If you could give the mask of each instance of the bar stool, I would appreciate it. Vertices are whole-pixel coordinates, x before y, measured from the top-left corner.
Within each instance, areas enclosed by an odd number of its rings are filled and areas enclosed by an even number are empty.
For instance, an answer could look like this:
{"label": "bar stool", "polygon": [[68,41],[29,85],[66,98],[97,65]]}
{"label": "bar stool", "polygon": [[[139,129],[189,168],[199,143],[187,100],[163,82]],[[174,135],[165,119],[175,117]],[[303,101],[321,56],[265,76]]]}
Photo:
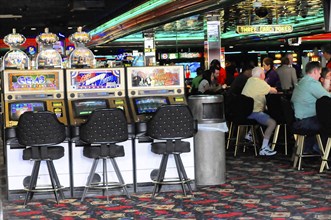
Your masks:
{"label": "bar stool", "polygon": [[[128,131],[127,122],[123,110],[116,108],[111,109],[96,109],[90,114],[86,122],[79,126],[79,135],[80,141],[84,141],[83,155],[88,158],[94,159],[81,200],[82,202],[90,188],[102,189],[104,195],[106,191],[108,203],[109,201],[109,195],[108,193],[109,189],[118,188],[122,188],[126,196],[130,198],[127,188],[115,159],[117,157],[121,157],[125,156],[124,147],[116,144],[128,140]],[[103,165],[103,172],[102,174],[103,178],[102,182],[92,183],[93,178],[100,159],[102,159]],[[119,180],[115,182],[108,182],[107,159],[109,159]]]}
{"label": "bar stool", "polygon": [[[230,124],[230,126],[227,141],[227,149],[228,149],[231,141],[235,141],[235,148],[234,155],[236,158],[238,147],[244,145],[244,152],[248,143],[240,141],[242,128],[244,128],[246,132],[250,129],[252,135],[254,151],[255,151],[255,156],[257,156],[257,141],[256,143],[257,136],[255,130],[255,126],[259,125],[255,120],[246,118],[251,114],[253,110],[254,100],[250,97],[243,95],[236,95],[232,94],[227,96],[226,101],[226,119]],[[235,137],[234,135],[235,129],[237,129],[237,133]]]}
{"label": "bar stool", "polygon": [[[57,116],[52,112],[45,111],[41,112],[25,112],[20,116],[16,130],[18,143],[26,147],[23,151],[23,160],[33,160],[34,162],[29,185],[25,190],[27,191],[24,203],[26,205],[32,198],[35,192],[42,192],[51,191],[53,192],[57,203],[60,201],[57,194],[58,192],[61,199],[65,198],[62,191],[63,188],[60,183],[53,161],[62,158],[64,155],[64,148],[61,146],[53,146],[63,142],[66,138],[66,132],[65,125],[58,121]],[[45,187],[37,186],[37,182],[41,161],[45,161],[47,165],[52,187]]]}
{"label": "bar stool", "polygon": [[[155,114],[147,125],[147,135],[153,139],[164,140],[161,142],[156,142],[152,143],[151,151],[156,154],[161,154],[162,157],[157,178],[154,182],[154,186],[152,196],[153,198],[157,192],[160,192],[162,185],[171,184],[180,184],[184,195],[186,196],[187,192],[186,193],[185,184],[188,189],[188,192],[192,194],[192,189],[190,184],[191,180],[187,176],[184,166],[181,159],[180,154],[190,152],[190,143],[181,139],[193,137],[197,130],[197,125],[188,106],[184,105],[165,105],[160,107],[159,107]],[[174,157],[178,175],[178,178],[170,179],[165,179],[165,175],[167,166],[168,159],[171,153]]]}
{"label": "bar stool", "polygon": [[295,120],[294,108],[293,110],[292,106],[291,101],[283,97],[281,97],[281,104],[282,110],[284,114],[287,126],[295,137],[295,144],[293,153],[292,158],[294,162],[293,163],[293,168],[298,168],[296,169],[301,170],[302,159],[308,157],[321,157],[320,155],[314,154],[304,154],[304,141],[306,136],[310,135],[314,135],[316,138],[319,147],[322,153],[323,152],[324,152],[320,136],[318,132],[305,129],[298,129],[293,127],[293,124]]}
{"label": "bar stool", "polygon": [[329,169],[328,162],[329,155],[331,147],[331,116],[330,112],[331,106],[331,98],[326,96],[322,97],[316,101],[316,112],[318,120],[322,127],[321,132],[321,133],[326,134],[328,138],[323,152],[322,153],[322,159],[319,171],[321,173],[323,172],[325,168]]}
{"label": "bar stool", "polygon": [[[266,100],[267,112],[270,116],[272,118],[276,121],[277,125],[276,126],[271,145],[271,149],[274,150],[276,145],[276,144],[280,144],[284,145],[285,155],[287,155],[287,150],[288,152],[287,145],[287,128],[284,114],[282,110],[281,109],[281,100],[282,95],[278,94],[270,94],[266,95]],[[284,142],[279,142],[279,133],[281,126],[283,126],[284,132]]]}

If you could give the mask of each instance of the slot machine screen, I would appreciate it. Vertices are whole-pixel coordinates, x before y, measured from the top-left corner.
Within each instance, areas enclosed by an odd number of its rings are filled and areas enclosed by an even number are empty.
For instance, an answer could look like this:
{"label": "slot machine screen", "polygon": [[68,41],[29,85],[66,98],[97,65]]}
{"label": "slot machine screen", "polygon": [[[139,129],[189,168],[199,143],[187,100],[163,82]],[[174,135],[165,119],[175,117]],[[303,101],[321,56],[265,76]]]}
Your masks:
{"label": "slot machine screen", "polygon": [[18,121],[20,115],[27,111],[45,111],[46,109],[46,107],[45,102],[41,101],[36,101],[34,102],[20,102],[10,103],[9,108],[10,113],[9,117],[11,121]]}
{"label": "slot machine screen", "polygon": [[141,98],[136,98],[134,99],[134,103],[136,108],[136,112],[138,115],[143,114],[150,114],[155,113],[158,108],[159,107],[163,105],[168,105],[169,103],[169,101],[167,97],[139,97]]}
{"label": "slot machine screen", "polygon": [[42,72],[38,71],[40,72],[25,72],[21,73],[15,72],[9,73],[8,78],[9,91],[40,91],[55,90],[59,90],[59,72],[53,71],[55,72]]}
{"label": "slot machine screen", "polygon": [[130,77],[129,86],[132,87],[138,87],[142,88],[151,87],[177,87],[181,86],[181,79],[183,76],[183,68],[178,66],[165,66],[163,67],[135,67],[127,68],[128,73],[128,77]]}
{"label": "slot machine screen", "polygon": [[108,108],[107,101],[106,99],[101,99],[97,100],[76,100],[72,102],[74,113],[74,118],[86,118],[91,114],[93,110],[97,109]]}
{"label": "slot machine screen", "polygon": [[120,70],[74,70],[70,72],[70,84],[71,90],[85,90],[100,89],[119,88],[120,86]]}

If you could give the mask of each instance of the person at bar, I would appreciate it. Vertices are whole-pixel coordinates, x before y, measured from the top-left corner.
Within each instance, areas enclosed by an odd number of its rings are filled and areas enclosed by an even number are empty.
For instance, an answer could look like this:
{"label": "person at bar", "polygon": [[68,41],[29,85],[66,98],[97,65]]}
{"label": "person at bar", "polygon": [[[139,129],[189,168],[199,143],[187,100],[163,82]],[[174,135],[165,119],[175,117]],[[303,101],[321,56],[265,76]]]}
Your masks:
{"label": "person at bar", "polygon": [[252,70],[254,67],[254,66],[250,64],[246,64],[248,65],[244,66],[242,72],[235,78],[230,87],[228,91],[230,93],[238,95],[241,94],[242,91],[247,81],[252,75]]}
{"label": "person at bar", "polygon": [[274,70],[274,66],[273,59],[269,57],[267,57],[263,59],[263,68],[265,72],[265,81],[272,87],[280,88],[280,80],[276,71]]}
{"label": "person at bar", "polygon": [[203,79],[203,77],[204,69],[202,67],[198,67],[196,71],[197,71],[197,75],[192,81],[192,83],[190,93],[191,94],[193,95],[198,93],[198,88],[200,83]]}
{"label": "person at bar", "polygon": [[226,76],[226,71],[221,65],[219,60],[215,59],[211,61],[209,69],[210,68],[215,67],[219,72],[217,80],[219,85],[223,85],[225,84]]}
{"label": "person at bar", "polygon": [[269,143],[270,138],[276,126],[276,121],[269,116],[269,115],[264,112],[266,107],[266,100],[265,96],[269,93],[277,93],[276,88],[270,86],[264,81],[265,77],[264,69],[260,67],[256,67],[252,69],[252,76],[247,81],[243,89],[242,94],[254,99],[254,103],[253,112],[247,117],[250,119],[255,119],[258,123],[263,125],[267,127],[264,133],[263,138],[262,146],[259,153],[262,156],[271,156],[276,154],[278,152],[271,150]]}
{"label": "person at bar", "polygon": [[289,66],[290,61],[289,60],[286,56],[281,58],[281,65],[280,67],[276,69],[276,71],[278,75],[280,80],[281,88],[283,91],[287,91],[293,89],[297,83],[298,80],[297,79],[296,70],[292,67]]}
{"label": "person at bar", "polygon": [[325,58],[326,62],[326,67],[330,69],[331,69],[331,45],[325,45],[322,47],[323,57]]}
{"label": "person at bar", "polygon": [[331,69],[327,68],[328,67],[323,67],[321,72],[321,76],[319,80],[324,88],[326,89],[326,91],[330,92],[331,90],[331,85],[330,87],[331,81]]}
{"label": "person at bar", "polygon": [[[305,129],[313,131],[320,131],[320,125],[316,116],[316,107],[315,107],[317,99],[321,98],[322,96],[326,96],[330,97],[330,93],[324,89],[322,85],[319,81],[321,74],[322,68],[320,62],[314,61],[306,64],[305,71],[306,69],[306,73],[303,78],[299,81],[298,85],[294,88],[291,100],[293,104],[295,115],[296,120],[293,125],[294,129],[295,128]],[[305,153],[320,152],[314,135],[305,137],[304,150]]]}
{"label": "person at bar", "polygon": [[292,53],[288,53],[284,56],[287,57],[289,60],[289,65],[287,66],[292,67],[295,69],[297,78],[298,79],[302,78],[302,72],[301,67],[297,64],[295,64],[293,58],[294,60],[293,55]]}

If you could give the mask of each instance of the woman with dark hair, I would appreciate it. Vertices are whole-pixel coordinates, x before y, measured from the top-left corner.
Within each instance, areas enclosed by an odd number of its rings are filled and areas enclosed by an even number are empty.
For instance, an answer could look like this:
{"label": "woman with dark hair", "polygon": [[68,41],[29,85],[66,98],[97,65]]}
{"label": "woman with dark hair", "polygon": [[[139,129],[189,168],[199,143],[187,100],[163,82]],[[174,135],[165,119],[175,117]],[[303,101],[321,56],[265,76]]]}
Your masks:
{"label": "woman with dark hair", "polygon": [[265,72],[265,81],[272,87],[280,88],[280,81],[279,77],[277,73],[274,69],[274,65],[273,60],[272,58],[267,57],[263,59],[263,68]]}

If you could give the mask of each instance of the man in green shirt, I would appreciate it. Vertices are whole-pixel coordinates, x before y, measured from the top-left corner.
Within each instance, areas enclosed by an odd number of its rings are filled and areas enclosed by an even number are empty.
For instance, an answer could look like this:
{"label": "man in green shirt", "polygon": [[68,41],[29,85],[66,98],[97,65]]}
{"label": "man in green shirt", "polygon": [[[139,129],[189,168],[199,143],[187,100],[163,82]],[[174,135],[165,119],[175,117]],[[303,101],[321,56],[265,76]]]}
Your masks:
{"label": "man in green shirt", "polygon": [[[319,80],[322,68],[320,62],[308,62],[305,68],[306,73],[295,88],[292,95],[291,101],[293,104],[295,115],[296,120],[292,126],[295,127],[309,130],[314,131],[320,131],[320,125],[316,116],[316,107],[315,107],[317,99],[321,98],[322,96],[326,96],[330,97],[330,93],[324,89]],[[314,147],[316,141],[314,136],[310,136],[305,138],[305,145],[304,150],[307,152],[311,152],[317,147]]]}
{"label": "man in green shirt", "polygon": [[202,67],[198,67],[196,71],[197,71],[197,75],[192,81],[192,83],[190,93],[192,94],[196,94],[198,93],[198,89],[199,85],[203,78],[203,75],[204,71]]}

